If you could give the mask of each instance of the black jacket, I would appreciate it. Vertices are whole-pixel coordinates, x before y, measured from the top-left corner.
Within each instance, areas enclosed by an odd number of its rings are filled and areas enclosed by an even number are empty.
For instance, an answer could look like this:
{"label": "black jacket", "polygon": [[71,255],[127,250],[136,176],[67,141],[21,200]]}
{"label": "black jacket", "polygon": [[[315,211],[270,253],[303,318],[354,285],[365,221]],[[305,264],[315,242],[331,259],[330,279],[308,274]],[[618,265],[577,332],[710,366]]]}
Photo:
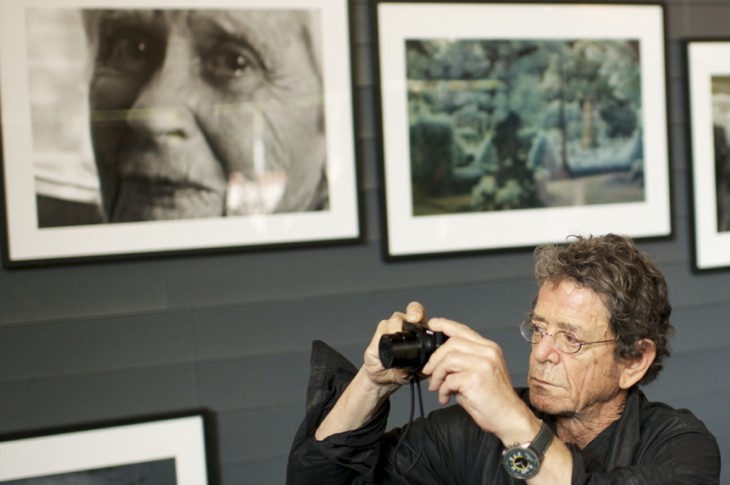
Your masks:
{"label": "black jacket", "polygon": [[[358,430],[334,435],[320,442],[313,440],[313,433],[357,371],[345,358],[322,342],[315,341],[313,347],[305,418],[295,437],[288,462],[287,481],[289,485],[371,483],[432,484],[514,484],[523,482],[510,478],[499,462],[504,445],[495,436],[480,429],[460,406],[455,405],[434,411],[425,419],[416,420],[407,432],[402,428],[385,433],[389,404],[384,405],[372,419]],[[629,395],[623,415],[582,450],[569,444],[573,459],[573,484],[719,484],[720,456],[716,440],[703,424],[687,410],[676,410],[664,404],[649,402],[640,391],[634,390]],[[553,417],[532,410],[555,430]],[[527,389],[518,389],[520,396],[529,405]]]}

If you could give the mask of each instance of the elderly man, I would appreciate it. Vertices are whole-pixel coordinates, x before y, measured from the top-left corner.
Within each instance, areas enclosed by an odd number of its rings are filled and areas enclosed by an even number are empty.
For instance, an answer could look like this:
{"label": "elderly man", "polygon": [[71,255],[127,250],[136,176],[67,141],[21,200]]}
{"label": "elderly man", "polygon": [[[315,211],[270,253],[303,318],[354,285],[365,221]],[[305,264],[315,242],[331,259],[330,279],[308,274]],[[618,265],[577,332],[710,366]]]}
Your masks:
{"label": "elderly man", "polygon": [[692,413],[649,401],[638,388],[656,377],[669,353],[670,313],[666,282],[658,266],[628,238],[610,235],[575,239],[563,246],[548,245],[537,249],[535,273],[539,292],[529,316],[519,327],[524,338],[532,345],[527,388],[514,389],[499,345],[458,322],[442,318],[428,319],[428,328],[450,338],[437,348],[421,371],[444,405],[452,396],[458,404],[434,412],[406,428],[385,433],[389,396],[412,376],[409,370],[384,368],[377,353],[380,336],[400,331],[404,322],[424,322],[424,308],[416,302],[380,323],[358,372],[324,344],[315,344],[306,418],[295,439],[289,461],[288,478],[290,484],[316,483],[493,484],[529,483],[533,484],[606,483],[636,484],[719,483],[720,457],[716,439]]}
{"label": "elderly man", "polygon": [[325,170],[325,139],[321,75],[315,14],[304,10],[138,10],[84,10],[84,24],[94,54],[90,83],[91,135],[101,186],[104,213],[110,222],[211,217],[242,214],[320,210],[328,206]]}

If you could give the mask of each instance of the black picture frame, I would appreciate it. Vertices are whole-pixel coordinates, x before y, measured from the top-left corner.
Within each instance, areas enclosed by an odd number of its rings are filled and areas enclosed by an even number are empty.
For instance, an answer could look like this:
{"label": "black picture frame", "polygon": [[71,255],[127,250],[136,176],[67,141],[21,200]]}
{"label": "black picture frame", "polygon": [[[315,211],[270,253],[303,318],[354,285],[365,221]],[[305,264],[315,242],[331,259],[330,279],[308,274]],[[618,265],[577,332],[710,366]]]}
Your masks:
{"label": "black picture frame", "polygon": [[[8,0],[0,5],[0,89],[4,231],[3,264],[8,268],[88,261],[283,248],[359,241],[362,233],[355,143],[349,0],[156,0],[148,1],[102,0]],[[220,162],[225,178],[220,215],[164,217],[142,215],[133,221],[105,223],[98,170],[88,133],[89,127],[121,117],[164,116],[165,108],[138,111],[90,110],[85,30],[80,12],[99,10],[126,11],[130,9],[168,11],[264,12],[270,16],[299,15],[306,18],[307,37],[302,37],[302,48],[311,49],[311,61],[317,71],[321,93],[301,94],[295,99],[283,99],[279,106],[261,99],[219,102],[206,108],[222,116],[236,116],[245,110],[252,124],[248,155]],[[271,119],[275,110],[293,123],[293,134],[320,125],[321,137],[300,136],[297,142],[278,132]],[[315,124],[296,117],[293,106],[322,110]],[[313,169],[288,175],[287,170],[306,160],[314,160]],[[276,137],[291,155],[287,158],[265,143]],[[295,194],[306,184],[315,193],[300,202]],[[231,165],[244,164],[243,177],[234,178]],[[239,143],[235,131],[224,136],[231,143]],[[297,201],[289,206],[283,202],[288,196]],[[190,174],[191,187],[201,180]],[[211,147],[217,158],[221,150]]]}
{"label": "black picture frame", "polygon": [[730,53],[730,38],[694,38],[684,40],[685,65],[687,78],[686,89],[690,130],[689,140],[691,167],[691,178],[693,242],[693,269],[697,272],[730,268],[730,159],[728,155],[727,137],[730,126],[730,64],[727,57]]}
{"label": "black picture frame", "polygon": [[187,485],[214,485],[219,481],[214,469],[214,448],[211,444],[212,432],[212,413],[204,408],[171,413],[150,415],[4,435],[0,436],[0,484],[20,484],[32,478],[35,483],[57,483],[63,479],[67,484],[74,479],[118,480],[102,483],[132,483],[143,478],[149,483]]}
{"label": "black picture frame", "polygon": [[374,4],[377,76],[382,140],[381,154],[386,242],[383,256],[391,260],[533,247],[546,242],[564,242],[569,235],[614,232],[637,238],[664,238],[672,235],[667,104],[665,13],[663,3],[457,2],[379,1]]}

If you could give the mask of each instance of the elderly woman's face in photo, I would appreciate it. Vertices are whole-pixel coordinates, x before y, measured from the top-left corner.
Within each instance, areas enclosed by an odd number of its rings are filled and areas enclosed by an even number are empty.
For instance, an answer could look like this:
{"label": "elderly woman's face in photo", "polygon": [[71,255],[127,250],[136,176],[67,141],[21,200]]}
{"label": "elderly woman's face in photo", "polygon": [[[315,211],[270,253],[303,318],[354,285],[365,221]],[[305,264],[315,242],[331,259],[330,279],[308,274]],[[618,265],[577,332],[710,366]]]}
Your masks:
{"label": "elderly woman's face in photo", "polygon": [[316,42],[311,34],[308,14],[300,11],[189,10],[163,11],[110,10],[85,12],[86,27],[95,52],[90,86],[91,134],[101,184],[104,209],[109,222],[161,219],[211,217],[235,214],[313,210],[327,203],[323,175],[325,154],[322,88]]}

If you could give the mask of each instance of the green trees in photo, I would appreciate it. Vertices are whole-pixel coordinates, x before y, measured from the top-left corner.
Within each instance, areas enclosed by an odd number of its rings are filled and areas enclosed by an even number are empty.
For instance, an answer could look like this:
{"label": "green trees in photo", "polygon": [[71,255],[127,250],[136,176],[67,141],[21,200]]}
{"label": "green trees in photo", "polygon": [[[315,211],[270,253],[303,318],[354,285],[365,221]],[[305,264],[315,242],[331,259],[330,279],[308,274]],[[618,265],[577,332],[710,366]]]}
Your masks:
{"label": "green trees in photo", "polygon": [[638,42],[615,40],[469,40],[430,39],[408,41],[406,45],[412,179],[414,190],[414,207],[421,207],[422,213],[534,208],[551,204],[545,183],[601,171],[622,170],[641,165],[628,157],[643,158],[629,147],[640,147],[640,122],[641,98]]}

